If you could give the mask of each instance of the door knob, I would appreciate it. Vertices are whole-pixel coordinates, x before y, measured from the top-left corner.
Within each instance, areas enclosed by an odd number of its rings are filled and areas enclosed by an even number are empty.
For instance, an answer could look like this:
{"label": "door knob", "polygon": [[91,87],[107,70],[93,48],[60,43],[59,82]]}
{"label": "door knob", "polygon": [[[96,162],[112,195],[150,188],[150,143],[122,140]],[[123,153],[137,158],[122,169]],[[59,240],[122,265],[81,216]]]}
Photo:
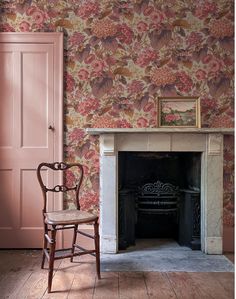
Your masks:
{"label": "door knob", "polygon": [[49,130],[54,131],[54,127],[50,125],[48,128]]}

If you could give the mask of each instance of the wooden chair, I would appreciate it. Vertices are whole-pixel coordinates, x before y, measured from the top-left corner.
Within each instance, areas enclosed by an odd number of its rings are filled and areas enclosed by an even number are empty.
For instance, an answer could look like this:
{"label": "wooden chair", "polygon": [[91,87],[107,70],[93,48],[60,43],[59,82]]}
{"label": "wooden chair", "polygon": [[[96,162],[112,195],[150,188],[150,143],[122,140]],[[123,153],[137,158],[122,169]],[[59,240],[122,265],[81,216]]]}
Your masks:
{"label": "wooden chair", "polygon": [[[48,285],[48,293],[51,293],[54,264],[54,260],[70,257],[72,263],[73,257],[86,254],[90,254],[96,257],[96,270],[98,279],[100,279],[100,264],[99,241],[99,235],[98,218],[99,217],[85,211],[80,210],[79,193],[83,178],[83,168],[81,164],[77,163],[71,164],[67,164],[63,162],[57,162],[53,163],[41,163],[37,169],[37,177],[42,190],[44,202],[42,213],[43,213],[44,231],[44,237],[41,268],[44,269],[45,256],[49,262]],[[76,175],[78,174],[79,177],[76,184],[72,187],[64,185],[57,185],[51,188],[46,187],[44,183],[42,173],[45,169],[55,171],[62,171],[64,175],[68,169],[72,168],[77,170]],[[61,192],[65,193],[69,191],[75,193],[75,199],[76,209],[70,210],[52,211],[48,211],[48,196],[50,192]],[[56,234],[58,230],[63,230],[66,229],[74,229],[72,244],[71,248],[61,249],[56,249]],[[91,250],[88,250],[76,244],[76,239],[78,233],[86,237],[94,239],[95,248]],[[78,229],[78,225],[88,223],[94,225],[94,235],[88,234]],[[62,251],[69,251],[67,254]]]}

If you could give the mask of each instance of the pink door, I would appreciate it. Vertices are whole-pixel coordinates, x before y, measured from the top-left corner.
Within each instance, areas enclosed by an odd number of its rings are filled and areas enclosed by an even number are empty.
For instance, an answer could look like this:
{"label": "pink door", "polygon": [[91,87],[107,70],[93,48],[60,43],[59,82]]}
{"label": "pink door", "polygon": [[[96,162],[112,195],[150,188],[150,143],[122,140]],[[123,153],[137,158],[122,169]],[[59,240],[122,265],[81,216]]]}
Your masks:
{"label": "pink door", "polygon": [[[11,34],[1,33],[0,38],[0,248],[38,248],[42,246],[43,231],[42,226],[42,196],[36,176],[36,169],[38,164],[43,161],[61,160],[62,152],[62,78],[62,49],[57,50],[57,46],[50,38],[50,34],[29,34],[23,35],[15,33]],[[51,174],[45,172],[45,177],[50,184],[53,179]],[[61,35],[57,36],[61,41]]]}

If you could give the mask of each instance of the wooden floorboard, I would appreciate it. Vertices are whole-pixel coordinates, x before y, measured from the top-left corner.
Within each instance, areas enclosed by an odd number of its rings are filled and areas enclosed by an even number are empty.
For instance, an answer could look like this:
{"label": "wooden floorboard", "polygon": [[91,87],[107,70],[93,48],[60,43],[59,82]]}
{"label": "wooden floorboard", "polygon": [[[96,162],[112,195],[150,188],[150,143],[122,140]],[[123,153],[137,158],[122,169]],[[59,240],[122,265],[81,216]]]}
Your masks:
{"label": "wooden floorboard", "polygon": [[37,299],[42,298],[47,288],[47,272],[44,270],[35,270],[37,271],[33,272],[25,283],[21,288],[17,294],[15,298],[16,299],[26,298],[33,299]]}
{"label": "wooden floorboard", "polygon": [[214,272],[216,273],[210,273],[209,276],[215,281],[216,281],[217,286],[220,287],[221,285],[221,289],[222,299],[225,298],[234,298],[234,288],[233,289],[232,285],[234,286],[234,275],[233,277],[232,273],[220,273]]}
{"label": "wooden floorboard", "polygon": [[149,298],[172,299],[212,299],[234,299],[234,273],[226,272],[222,273],[218,272],[205,273],[191,272],[101,272],[102,279],[98,280],[96,276],[95,258],[88,256],[76,257],[72,264],[69,259],[59,260],[55,261],[55,268],[52,286],[52,293],[47,294],[47,283],[48,269],[40,269],[41,259],[41,253],[38,251],[4,251],[0,251],[0,299],[62,299],[73,299],[77,298],[84,299],[145,299]]}
{"label": "wooden floorboard", "polygon": [[94,290],[94,294],[92,298],[95,299],[110,298],[115,299],[122,298],[120,297],[119,296],[119,277],[118,273],[108,272],[104,273],[102,273],[102,277],[99,281],[96,277],[95,289]]}
{"label": "wooden floorboard", "polygon": [[1,259],[0,269],[1,274],[0,287],[1,292],[0,293],[0,298],[9,298],[16,299],[20,290],[25,284],[34,271],[37,269],[40,262],[40,258],[37,252],[35,255],[34,252],[24,251],[11,251],[8,255],[7,251],[0,253]]}
{"label": "wooden floorboard", "polygon": [[173,299],[177,298],[173,288],[168,278],[166,273],[154,272],[145,272],[144,274],[144,278],[149,298],[156,298],[169,299]]}
{"label": "wooden floorboard", "polygon": [[[223,273],[215,272],[213,273],[189,273],[189,275],[196,285],[206,294],[206,298],[223,299],[230,298],[228,299],[234,298],[233,292],[234,290],[234,277],[233,273]],[[225,279],[226,277],[225,286],[221,286],[223,285],[219,282],[219,279]]]}
{"label": "wooden floorboard", "polygon": [[69,258],[65,259],[63,259],[58,269],[54,275],[52,285],[52,291],[50,294],[46,293],[44,294],[43,299],[67,299],[69,293],[71,289],[74,278],[75,272],[77,268],[77,264],[73,263],[71,263]]}
{"label": "wooden floorboard", "polygon": [[144,278],[144,273],[142,272],[120,272],[119,275],[119,293],[120,299],[127,299],[125,298],[136,299],[138,295],[139,297],[140,298],[145,299],[149,298],[147,289]]}
{"label": "wooden floorboard", "polygon": [[191,299],[189,298],[198,299],[202,299],[202,298],[206,299],[210,299],[211,297],[202,289],[200,285],[197,284],[191,276],[190,273],[184,272],[171,272],[167,274],[167,276],[177,297],[177,298],[186,299]]}
{"label": "wooden floorboard", "polygon": [[79,258],[75,258],[76,270],[74,274],[74,277],[71,288],[68,294],[68,299],[76,299],[79,297],[85,299],[92,299],[93,297],[95,285],[95,274],[96,276],[95,269],[94,258],[93,258],[89,256],[82,256]]}

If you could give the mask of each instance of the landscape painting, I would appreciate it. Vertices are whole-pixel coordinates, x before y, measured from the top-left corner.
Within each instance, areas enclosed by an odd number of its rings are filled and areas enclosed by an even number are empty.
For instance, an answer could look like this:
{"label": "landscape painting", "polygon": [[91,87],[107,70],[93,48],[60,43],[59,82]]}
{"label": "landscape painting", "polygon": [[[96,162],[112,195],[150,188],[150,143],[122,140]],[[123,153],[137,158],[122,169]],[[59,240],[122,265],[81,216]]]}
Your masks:
{"label": "landscape painting", "polygon": [[200,106],[199,99],[194,97],[173,97],[169,98],[158,98],[158,127],[187,127],[200,128]]}

